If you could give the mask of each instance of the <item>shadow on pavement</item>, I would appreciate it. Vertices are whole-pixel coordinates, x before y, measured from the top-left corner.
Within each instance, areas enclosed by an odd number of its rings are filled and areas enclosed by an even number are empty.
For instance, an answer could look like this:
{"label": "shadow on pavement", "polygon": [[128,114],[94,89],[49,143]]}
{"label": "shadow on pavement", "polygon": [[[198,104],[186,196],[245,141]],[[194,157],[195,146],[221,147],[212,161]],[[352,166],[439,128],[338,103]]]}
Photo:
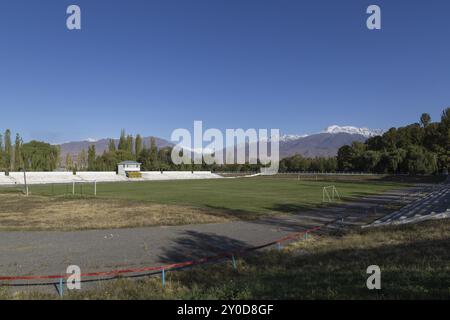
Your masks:
{"label": "shadow on pavement", "polygon": [[246,243],[229,237],[216,235],[211,233],[205,233],[194,231],[185,231],[181,237],[174,240],[168,248],[163,249],[163,253],[159,256],[160,260],[169,263],[183,262],[208,256],[213,256],[222,252],[232,250],[236,250],[248,247],[250,246]]}

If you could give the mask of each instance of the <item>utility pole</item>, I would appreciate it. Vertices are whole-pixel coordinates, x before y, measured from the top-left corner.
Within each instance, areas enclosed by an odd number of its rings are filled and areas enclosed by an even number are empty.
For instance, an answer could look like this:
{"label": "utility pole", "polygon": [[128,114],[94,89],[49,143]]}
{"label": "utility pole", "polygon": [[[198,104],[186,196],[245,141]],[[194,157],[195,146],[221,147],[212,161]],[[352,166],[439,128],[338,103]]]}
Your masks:
{"label": "utility pole", "polygon": [[[26,164],[27,162],[24,157],[23,162],[24,179],[24,180],[26,195],[28,198],[29,194],[29,190],[26,177]],[[31,167],[31,159],[28,159],[29,167]]]}
{"label": "utility pole", "polygon": [[29,196],[29,192],[26,176],[26,170],[24,165],[24,181],[26,192],[26,193],[27,198]]}

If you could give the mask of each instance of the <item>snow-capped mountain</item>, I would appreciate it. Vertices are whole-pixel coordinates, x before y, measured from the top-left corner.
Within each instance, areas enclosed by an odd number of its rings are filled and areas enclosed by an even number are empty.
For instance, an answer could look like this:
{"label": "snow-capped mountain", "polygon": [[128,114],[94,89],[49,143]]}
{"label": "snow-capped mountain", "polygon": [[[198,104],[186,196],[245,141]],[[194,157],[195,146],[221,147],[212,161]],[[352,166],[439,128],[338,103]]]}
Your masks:
{"label": "snow-capped mountain", "polygon": [[[279,141],[280,154],[281,158],[299,154],[306,157],[323,157],[336,156],[339,148],[345,145],[350,145],[354,142],[364,142],[371,137],[380,135],[385,131],[381,130],[374,130],[366,128],[360,128],[352,126],[343,126],[333,125],[318,133],[310,134],[289,134],[281,135],[278,137],[271,137],[275,141]],[[259,140],[259,143],[266,142],[271,139],[269,138]]]}
{"label": "snow-capped mountain", "polygon": [[291,156],[295,154],[300,154],[306,157],[311,157],[322,156],[320,157],[335,156],[337,153],[338,149],[344,145],[349,145],[353,142],[365,142],[368,138],[380,135],[384,133],[384,130],[377,129],[361,128],[350,126],[345,126],[331,125],[323,131],[315,134],[305,135],[285,135],[280,137],[280,153],[281,157]]}
{"label": "snow-capped mountain", "polygon": [[301,135],[293,134],[288,134],[286,135],[282,135],[279,140],[279,141],[284,142],[296,140],[309,136],[306,134]]}
{"label": "snow-capped mountain", "polygon": [[317,133],[311,134],[289,134],[281,135],[279,139],[280,142],[286,142],[298,140],[306,137],[311,136],[318,134],[324,133],[333,134],[343,133],[350,134],[355,134],[360,135],[366,138],[382,135],[386,131],[382,129],[371,129],[364,127],[361,128],[353,126],[347,126],[331,125],[322,131]]}
{"label": "snow-capped mountain", "polygon": [[370,137],[382,135],[385,131],[381,129],[371,129],[363,127],[364,128],[360,128],[352,126],[344,126],[332,125],[325,129],[322,133],[326,133],[335,134],[340,133],[357,134],[361,135],[367,138],[371,138]]}
{"label": "snow-capped mountain", "polygon": [[281,142],[295,141],[296,140],[307,137],[309,135],[305,134],[284,134],[284,135],[272,137],[273,138],[261,139],[259,140],[262,141],[266,141],[272,139],[275,141],[277,140]]}

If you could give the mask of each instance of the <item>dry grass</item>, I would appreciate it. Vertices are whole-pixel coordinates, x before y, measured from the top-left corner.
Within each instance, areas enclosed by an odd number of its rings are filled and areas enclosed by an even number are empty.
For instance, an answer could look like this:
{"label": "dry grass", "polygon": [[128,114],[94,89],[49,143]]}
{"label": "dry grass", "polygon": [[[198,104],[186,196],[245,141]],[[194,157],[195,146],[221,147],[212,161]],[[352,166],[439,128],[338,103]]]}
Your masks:
{"label": "dry grass", "polygon": [[361,249],[370,250],[377,250],[388,247],[397,247],[401,248],[415,245],[419,242],[427,242],[443,240],[450,238],[450,220],[446,219],[443,220],[429,221],[422,223],[363,229],[356,229],[343,233],[337,231],[326,236],[318,235],[310,235],[309,241],[302,241],[296,242],[285,248],[293,252],[300,251],[306,251],[310,254],[325,254],[341,250],[356,251]]}
{"label": "dry grass", "polygon": [[166,225],[176,225],[202,223],[216,223],[230,221],[233,217],[219,210],[198,208],[188,206],[157,204],[147,202],[109,199],[75,198],[54,198],[35,196],[26,197],[18,194],[0,194],[0,231],[56,230],[63,231],[72,230],[101,229]]}

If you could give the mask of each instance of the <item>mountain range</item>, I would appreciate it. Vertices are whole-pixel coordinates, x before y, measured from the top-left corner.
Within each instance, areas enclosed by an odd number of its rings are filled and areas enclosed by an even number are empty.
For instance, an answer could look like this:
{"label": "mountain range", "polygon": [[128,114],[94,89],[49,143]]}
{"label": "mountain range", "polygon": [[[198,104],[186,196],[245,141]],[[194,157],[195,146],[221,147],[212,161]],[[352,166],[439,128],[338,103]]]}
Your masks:
{"label": "mountain range", "polygon": [[[101,155],[104,151],[108,149],[109,141],[110,139],[106,138],[97,140],[93,139],[88,139],[81,141],[68,142],[60,144],[61,156],[62,159],[64,159],[69,152],[73,156],[78,155],[83,149],[87,152],[90,145],[94,145],[97,155]],[[156,137],[153,137],[155,141],[158,148],[161,148],[174,145],[172,143],[164,139]],[[143,138],[143,143],[146,147],[150,147],[150,141],[152,137],[150,136]],[[118,145],[120,139],[114,139],[116,146]]]}
{"label": "mountain range", "polygon": [[[300,135],[296,134],[284,135],[279,138],[280,146],[280,158],[300,154],[305,157],[324,157],[335,156],[339,148],[345,145],[349,145],[354,141],[363,142],[371,137],[383,134],[384,130],[375,129],[361,128],[350,126],[342,126],[332,125],[321,132],[308,135]],[[77,141],[60,144],[62,158],[64,159],[69,152],[72,155],[76,155],[84,149],[87,150],[90,145],[94,145],[96,149],[97,154],[102,154],[108,147],[108,143],[109,139],[104,139],[96,140],[88,139],[84,141]],[[175,145],[172,142],[158,137],[154,137],[158,148]],[[145,137],[143,140],[145,146],[149,147],[151,137]],[[115,139],[116,145],[119,139]]]}
{"label": "mountain range", "polygon": [[365,142],[368,138],[384,134],[384,130],[376,129],[361,128],[350,126],[344,126],[332,125],[321,132],[309,135],[284,135],[280,137],[280,158],[291,156],[297,154],[299,154],[305,157],[325,157],[336,156],[339,148],[345,145],[350,145],[353,141],[361,142]]}

